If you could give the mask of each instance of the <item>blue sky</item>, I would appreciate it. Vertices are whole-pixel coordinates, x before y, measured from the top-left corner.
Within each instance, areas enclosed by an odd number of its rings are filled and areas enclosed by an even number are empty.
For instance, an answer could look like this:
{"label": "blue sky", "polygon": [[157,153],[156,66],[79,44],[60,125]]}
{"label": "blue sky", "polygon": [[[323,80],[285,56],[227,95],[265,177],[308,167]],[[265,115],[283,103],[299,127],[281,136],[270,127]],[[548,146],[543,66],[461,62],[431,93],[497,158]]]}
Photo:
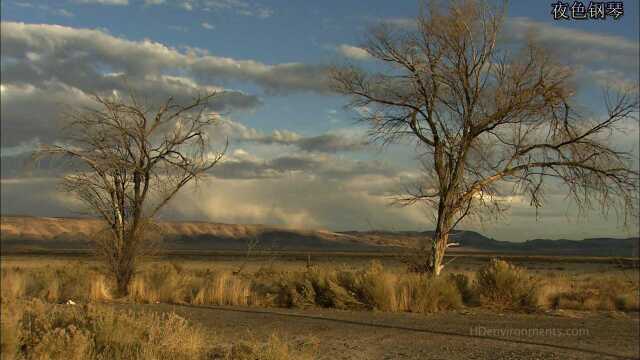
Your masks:
{"label": "blue sky", "polygon": [[[237,102],[223,105],[233,141],[230,161],[275,162],[281,158],[302,157],[317,170],[296,168],[281,177],[232,179],[221,175],[219,181],[229,181],[222,195],[210,194],[205,203],[186,209],[175,205],[165,216],[228,222],[257,222],[338,229],[367,228],[371,223],[380,228],[424,229],[432,226],[421,210],[388,208],[385,197],[412,172],[415,162],[410,146],[396,146],[386,151],[357,145],[365,135],[365,126],[356,123],[357,112],[343,110],[347,100],[329,92],[316,75],[328,64],[350,61],[363,66],[373,65],[356,51],[368,27],[383,20],[401,24],[414,18],[419,5],[413,1],[326,1],[164,0],[93,0],[57,1],[5,0],[1,2],[3,29],[2,79],[3,88],[2,139],[3,161],[13,164],[9,157],[32,144],[55,140],[53,125],[36,110],[48,113],[72,94],[83,95],[109,86],[91,84],[91,68],[108,84],[106,76],[120,73],[150,81],[147,90],[160,86],[166,92],[212,87],[224,88]],[[511,1],[508,12],[508,33],[517,37],[531,27],[540,31],[542,41],[559,51],[562,61],[579,69],[579,80],[585,84],[584,100],[590,104],[604,78],[637,84],[639,12],[637,1],[624,1],[625,14],[619,21],[554,21],[550,15],[552,1]],[[472,224],[466,226],[508,241],[537,237],[560,237],[577,238],[611,234],[625,237],[630,232],[619,227],[615,219],[602,219],[596,212],[582,222],[565,216],[573,212],[560,200],[553,200],[539,223],[532,219],[532,211],[517,204],[510,219],[488,227]],[[19,192],[28,190],[35,179],[3,164],[2,212],[62,216],[73,206],[56,194],[52,176],[39,173],[38,181],[51,178],[48,206],[32,207],[36,200],[17,201]],[[245,207],[223,212],[233,190],[246,194]],[[309,149],[329,133],[341,149]],[[28,114],[29,102],[39,98],[38,91],[53,95],[49,105],[40,105]],[[181,66],[179,57],[190,52],[192,61],[208,61],[214,65]],[[619,141],[637,149],[635,128]],[[14,61],[23,62],[30,70],[18,71]],[[317,167],[330,162],[330,169],[320,174]],[[563,231],[550,232],[549,224],[561,226]],[[284,131],[292,136],[288,141],[280,139]],[[334,176],[351,171],[355,174],[342,177]],[[69,65],[55,63],[62,57]],[[308,204],[295,203],[302,196]],[[164,64],[158,57],[172,58]],[[89,74],[81,74],[86,64]]]}
{"label": "blue sky", "polygon": [[[215,8],[194,2],[190,11],[184,6],[190,2],[167,0],[158,5],[148,5],[143,1],[129,0],[127,5],[108,5],[95,1],[56,1],[36,2],[7,0],[2,2],[2,19],[21,22],[55,24],[81,28],[104,29],[112,35],[132,40],[150,39],[172,47],[180,48],[186,46],[204,49],[215,55],[239,59],[252,59],[268,64],[295,62],[310,64],[323,64],[339,61],[335,48],[341,44],[360,45],[368,27],[382,20],[402,20],[412,18],[418,9],[415,1],[392,2],[388,1],[268,1],[252,2],[218,1],[222,4],[229,4],[227,8]],[[275,96],[264,103],[259,112],[238,115],[249,125],[268,130],[284,127],[305,133],[324,131],[331,127],[343,126],[354,118],[348,114],[341,114],[339,122],[327,123],[327,110],[334,109],[340,111],[344,100],[335,96],[318,96],[314,94],[296,94],[294,101],[288,97]],[[536,21],[591,32],[638,40],[638,1],[625,1],[625,15],[619,21],[554,21],[550,14],[552,1],[512,1],[508,11],[510,17],[526,17]],[[236,84],[237,88],[256,91],[250,84]],[[244,10],[254,12],[250,15],[242,14]],[[297,110],[292,103],[299,104]],[[45,4],[46,8],[38,8]]]}

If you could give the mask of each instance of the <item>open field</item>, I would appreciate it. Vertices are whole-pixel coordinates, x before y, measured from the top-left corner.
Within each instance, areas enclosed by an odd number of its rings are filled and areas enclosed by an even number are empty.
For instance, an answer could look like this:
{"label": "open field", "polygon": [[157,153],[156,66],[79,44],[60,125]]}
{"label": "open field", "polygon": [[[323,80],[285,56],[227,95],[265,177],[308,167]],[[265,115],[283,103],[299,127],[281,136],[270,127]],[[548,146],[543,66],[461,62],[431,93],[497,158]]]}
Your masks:
{"label": "open field", "polygon": [[[267,339],[275,330],[279,336],[295,346],[317,342],[318,350],[316,354],[318,359],[493,359],[625,359],[638,357],[638,320],[637,313],[613,316],[602,313],[564,313],[536,314],[506,313],[502,314],[484,310],[453,311],[430,314],[369,312],[323,309],[263,309],[236,307],[172,305],[137,305],[141,310],[174,312],[215,332],[216,336],[229,344],[239,338],[253,337]],[[510,329],[512,333],[501,333]]]}
{"label": "open field", "polygon": [[[455,258],[438,282],[408,272],[397,256],[347,253],[325,254],[283,253],[246,257],[239,253],[227,253],[208,256],[174,255],[148,259],[132,283],[128,298],[113,298],[113,285],[97,261],[83,254],[64,253],[55,255],[8,255],[1,258],[2,283],[3,331],[8,326],[18,327],[20,310],[55,306],[62,313],[87,309],[86,303],[94,310],[70,318],[90,318],[89,323],[119,316],[130,316],[118,321],[126,322],[141,316],[159,329],[169,320],[196,328],[198,349],[175,350],[174,358],[242,358],[237,349],[253,354],[274,353],[258,359],[337,358],[349,359],[514,358],[567,358],[638,357],[638,268],[620,268],[618,260],[563,257],[508,256],[517,267],[501,262],[490,262],[488,256],[474,255]],[[129,358],[164,358],[152,352],[145,336],[136,346],[96,345],[108,335],[87,332],[83,336],[95,353],[97,347],[129,354]],[[3,355],[10,354],[13,340],[7,339],[3,332]],[[70,335],[69,342],[58,346],[73,346],[78,339]],[[55,318],[49,326],[51,332],[61,325]],[[8,313],[15,314],[13,325],[6,322]],[[37,351],[39,342],[34,340],[31,351]],[[59,305],[70,299],[78,305]]]}

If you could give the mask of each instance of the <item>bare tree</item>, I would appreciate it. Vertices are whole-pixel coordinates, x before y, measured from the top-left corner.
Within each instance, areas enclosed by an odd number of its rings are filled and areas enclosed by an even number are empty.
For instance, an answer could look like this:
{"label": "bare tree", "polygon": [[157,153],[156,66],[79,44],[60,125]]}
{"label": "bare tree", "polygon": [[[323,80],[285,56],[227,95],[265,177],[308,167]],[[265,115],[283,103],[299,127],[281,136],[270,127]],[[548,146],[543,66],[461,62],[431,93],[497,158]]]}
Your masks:
{"label": "bare tree", "polygon": [[127,98],[94,96],[97,108],[84,108],[72,109],[64,114],[66,138],[63,145],[43,146],[35,156],[60,156],[68,158],[75,169],[64,177],[63,189],[72,194],[85,205],[88,212],[99,217],[107,223],[107,228],[95,237],[96,251],[104,260],[110,272],[115,278],[118,292],[125,296],[140,257],[154,248],[157,231],[153,221],[160,210],[188,183],[195,180],[219,162],[225,152],[210,152],[208,128],[216,122],[216,116],[206,112],[207,101],[216,93],[198,97],[186,105],[176,104],[171,97],[156,109],[142,105],[133,93]]}
{"label": "bare tree", "polygon": [[595,204],[621,211],[625,219],[637,210],[638,172],[629,164],[635,160],[631,153],[618,150],[609,139],[624,121],[638,121],[637,89],[621,89],[617,92],[605,90],[604,103],[607,113],[600,117],[589,116],[577,104],[571,69],[555,61],[549,50],[536,43],[534,34],[518,44],[503,42],[500,37],[506,6],[502,3],[495,5],[480,1],[454,1],[445,3],[431,2],[422,9],[413,26],[401,28],[383,24],[371,29],[364,47],[378,63],[377,71],[366,71],[352,65],[334,67],[331,76],[337,91],[351,97],[350,106],[356,108],[371,125],[371,137],[386,144],[407,137],[416,141],[424,178],[397,200],[403,204],[426,203],[434,208],[435,230],[426,264],[430,272],[438,276],[443,266],[443,258],[451,231],[463,220],[471,216],[492,218],[503,212],[510,196],[526,196],[536,209],[544,205],[546,187],[563,185],[580,210],[589,209]]}

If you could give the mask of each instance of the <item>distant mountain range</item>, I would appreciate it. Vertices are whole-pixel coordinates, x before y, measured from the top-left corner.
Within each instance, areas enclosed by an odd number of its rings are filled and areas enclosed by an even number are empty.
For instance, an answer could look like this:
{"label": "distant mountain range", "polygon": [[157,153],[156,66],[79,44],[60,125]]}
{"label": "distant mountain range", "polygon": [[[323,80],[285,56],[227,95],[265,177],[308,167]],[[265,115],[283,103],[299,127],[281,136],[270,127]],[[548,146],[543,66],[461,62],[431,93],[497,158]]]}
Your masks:
{"label": "distant mountain range", "polygon": [[[353,231],[335,232],[323,230],[305,230],[263,225],[248,225],[199,222],[167,222],[160,223],[165,236],[166,247],[171,250],[245,250],[248,243],[254,243],[262,250],[295,251],[401,251],[402,249],[418,247],[433,235],[433,231]],[[99,220],[80,218],[54,218],[19,216],[1,216],[0,221],[0,245],[2,252],[57,249],[85,249],[90,246],[89,239],[104,226]],[[595,238],[580,240],[558,240],[538,239],[517,243],[490,239],[477,232],[460,230],[450,235],[450,242],[460,243],[451,251],[458,252],[481,252],[556,255],[605,256],[638,256],[639,238]]]}

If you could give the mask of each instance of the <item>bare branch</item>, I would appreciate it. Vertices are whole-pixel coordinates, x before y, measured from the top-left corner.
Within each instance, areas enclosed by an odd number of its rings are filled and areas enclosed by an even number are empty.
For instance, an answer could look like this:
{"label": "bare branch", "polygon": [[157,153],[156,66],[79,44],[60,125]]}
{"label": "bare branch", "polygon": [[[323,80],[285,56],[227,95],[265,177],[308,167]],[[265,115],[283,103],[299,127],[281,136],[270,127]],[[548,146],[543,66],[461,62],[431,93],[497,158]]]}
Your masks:
{"label": "bare branch", "polygon": [[128,99],[94,96],[97,108],[74,109],[64,114],[67,121],[65,131],[68,135],[63,145],[44,146],[36,152],[35,157],[54,156],[71,158],[78,167],[63,179],[63,189],[76,196],[85,206],[89,213],[99,216],[106,222],[108,229],[96,237],[97,250],[106,261],[117,281],[119,292],[126,294],[128,284],[135,270],[137,259],[156,246],[159,233],[153,224],[154,217],[184,186],[202,176],[221,160],[227,148],[227,143],[222,151],[211,155],[208,130],[218,119],[205,113],[207,101],[217,94],[200,95],[187,105],[176,104],[170,98],[154,113],[144,107],[133,92]]}
{"label": "bare branch", "polygon": [[590,117],[580,113],[569,67],[559,63],[535,40],[535,33],[517,47],[501,45],[499,37],[506,11],[506,1],[458,0],[449,2],[429,1],[417,18],[415,27],[404,29],[381,25],[370,30],[363,48],[380,63],[379,72],[370,72],[351,66],[334,68],[331,74],[335,90],[351,98],[349,106],[356,109],[371,126],[371,137],[384,143],[395,142],[403,138],[413,139],[418,145],[423,179],[394,200],[401,205],[426,204],[432,207],[436,216],[436,227],[429,258],[430,269],[437,274],[441,268],[449,233],[467,218],[499,217],[507,209],[504,199],[514,196],[527,196],[535,209],[543,207],[545,190],[550,186],[564,186],[572,200],[583,210],[597,202],[603,210],[614,209],[626,217],[637,213],[638,187],[638,170],[630,164],[637,161],[634,155],[620,150],[610,138],[624,121],[638,121],[638,89],[615,92],[605,89],[604,104],[608,115],[601,117]]}

